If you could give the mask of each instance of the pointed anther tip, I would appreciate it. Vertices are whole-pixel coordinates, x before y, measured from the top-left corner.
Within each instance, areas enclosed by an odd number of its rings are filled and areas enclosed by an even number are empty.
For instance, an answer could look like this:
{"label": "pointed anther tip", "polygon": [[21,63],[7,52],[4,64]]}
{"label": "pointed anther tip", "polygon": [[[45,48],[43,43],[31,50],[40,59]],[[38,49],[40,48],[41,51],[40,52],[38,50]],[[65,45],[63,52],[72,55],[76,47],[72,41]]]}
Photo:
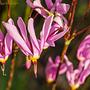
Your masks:
{"label": "pointed anther tip", "polygon": [[35,73],[35,78],[37,78],[37,73]]}
{"label": "pointed anther tip", "polygon": [[34,72],[36,79],[37,77],[37,63],[38,62],[34,63]]}

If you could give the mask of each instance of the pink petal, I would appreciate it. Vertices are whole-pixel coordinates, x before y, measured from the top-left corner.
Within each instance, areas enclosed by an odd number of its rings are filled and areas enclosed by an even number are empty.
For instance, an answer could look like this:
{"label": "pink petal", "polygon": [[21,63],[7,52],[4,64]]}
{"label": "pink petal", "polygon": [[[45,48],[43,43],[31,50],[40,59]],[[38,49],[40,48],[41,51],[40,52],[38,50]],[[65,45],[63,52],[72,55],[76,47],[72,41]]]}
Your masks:
{"label": "pink petal", "polygon": [[8,21],[8,23],[14,25],[14,22],[12,18],[11,17]]}
{"label": "pink petal", "polygon": [[45,0],[46,4],[49,10],[50,9],[51,9],[53,5],[53,4],[52,0]]}
{"label": "pink petal", "polygon": [[50,32],[51,27],[53,20],[53,16],[48,16],[45,20],[42,30],[40,34],[41,42],[41,51],[43,49],[44,45],[44,44],[46,41]]}
{"label": "pink petal", "polygon": [[27,69],[30,69],[31,65],[31,60],[26,60],[26,64],[25,65]]}
{"label": "pink petal", "polygon": [[35,0],[33,3],[34,6],[37,7],[44,7],[41,5],[41,1],[39,0]]}
{"label": "pink petal", "polygon": [[57,12],[61,14],[66,14],[68,11],[70,7],[70,5],[68,4],[63,4],[65,3],[61,4],[57,4],[56,9]]}
{"label": "pink petal", "polygon": [[13,40],[11,36],[7,33],[4,40],[5,46],[5,55],[10,55],[12,52],[12,48]]}
{"label": "pink petal", "polygon": [[32,8],[34,8],[35,7],[32,2],[31,0],[26,0],[27,5],[31,7]]}
{"label": "pink petal", "polygon": [[58,16],[54,18],[54,21],[58,23],[56,24],[59,24],[59,27],[63,27],[63,19],[59,16]]}
{"label": "pink petal", "polygon": [[33,44],[35,45],[38,50],[40,50],[38,41],[35,34],[34,25],[33,26],[34,22],[34,21],[31,17],[28,22],[28,31],[30,35],[30,39],[31,39]]}
{"label": "pink petal", "polygon": [[77,56],[78,60],[83,61],[86,59],[90,58],[90,53],[89,55],[90,51],[90,36],[89,35],[85,37],[85,38],[81,43],[79,47],[77,52]]}
{"label": "pink petal", "polygon": [[49,38],[49,40],[53,41],[53,42],[63,37],[68,31],[68,29],[63,29],[65,30],[57,34],[52,36],[52,37]]}
{"label": "pink petal", "polygon": [[2,22],[4,26],[9,34],[16,42],[20,47],[22,49],[26,51],[27,53],[32,54],[30,50],[29,49],[29,48],[26,44],[25,42],[20,35],[17,29],[14,25],[10,25],[9,23]]}
{"label": "pink petal", "polygon": [[4,38],[4,36],[2,32],[1,33],[1,28],[0,30],[0,42],[2,42]]}
{"label": "pink petal", "polygon": [[63,1],[61,0],[55,0],[55,3],[61,3]]}
{"label": "pink petal", "polygon": [[26,41],[27,39],[27,32],[25,24],[21,17],[19,17],[17,21],[17,24],[20,29],[21,34],[24,40]]}
{"label": "pink petal", "polygon": [[48,47],[47,48],[50,46],[53,47],[55,47],[55,43],[53,41],[47,40]]}
{"label": "pink petal", "polygon": [[32,38],[30,38],[32,47],[33,52],[32,50],[33,56],[38,57],[40,56],[40,50],[36,47],[35,42],[34,43]]}
{"label": "pink petal", "polygon": [[60,75],[65,73],[67,71],[67,67],[66,64],[61,64],[59,71],[59,73]]}
{"label": "pink petal", "polygon": [[60,56],[57,56],[55,60],[55,64],[58,66],[60,62]]}

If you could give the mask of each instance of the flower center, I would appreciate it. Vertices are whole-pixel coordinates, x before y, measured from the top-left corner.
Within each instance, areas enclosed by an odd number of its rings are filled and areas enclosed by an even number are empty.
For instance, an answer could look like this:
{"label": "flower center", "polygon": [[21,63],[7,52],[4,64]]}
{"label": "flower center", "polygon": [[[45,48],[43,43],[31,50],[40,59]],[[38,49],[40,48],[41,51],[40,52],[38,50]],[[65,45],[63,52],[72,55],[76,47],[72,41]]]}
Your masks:
{"label": "flower center", "polygon": [[71,85],[72,90],[77,90],[75,89],[79,88],[79,84],[75,84],[77,85]]}
{"label": "flower center", "polygon": [[0,62],[4,64],[6,62],[8,58],[8,56],[4,57],[6,58],[0,58]]}
{"label": "flower center", "polygon": [[34,63],[38,62],[37,61],[38,58],[39,60],[40,56],[30,56],[30,60]]}

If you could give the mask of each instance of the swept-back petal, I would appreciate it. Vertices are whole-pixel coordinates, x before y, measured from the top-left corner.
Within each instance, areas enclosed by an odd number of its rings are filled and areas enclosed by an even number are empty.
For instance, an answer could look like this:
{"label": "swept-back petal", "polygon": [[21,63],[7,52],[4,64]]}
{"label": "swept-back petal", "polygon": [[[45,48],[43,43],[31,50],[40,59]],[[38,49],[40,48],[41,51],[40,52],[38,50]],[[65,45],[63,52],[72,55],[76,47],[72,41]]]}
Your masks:
{"label": "swept-back petal", "polygon": [[82,84],[84,83],[86,79],[90,74],[90,64],[89,67],[85,70],[82,71],[79,79],[79,83]]}
{"label": "swept-back petal", "polygon": [[58,66],[60,62],[60,56],[57,56],[55,60],[56,67],[57,66]]}
{"label": "swept-back petal", "polygon": [[45,0],[46,4],[49,10],[50,9],[51,9],[53,5],[53,4],[52,0]]}
{"label": "swept-back petal", "polygon": [[66,55],[64,55],[65,63],[67,67],[67,72],[72,73],[73,71],[73,64],[71,63]]}
{"label": "swept-back petal", "polygon": [[31,7],[32,8],[34,8],[35,7],[32,2],[31,0],[26,0],[27,5]]}
{"label": "swept-back petal", "polygon": [[33,56],[38,59],[40,55],[40,49],[37,48],[35,43],[32,38],[30,38],[32,46],[32,51],[33,49],[32,53],[33,51]]}
{"label": "swept-back petal", "polygon": [[12,52],[12,48],[13,40],[11,36],[7,33],[4,40],[5,48],[5,54],[6,56],[11,54]]}
{"label": "swept-back petal", "polygon": [[2,22],[4,26],[9,34],[16,42],[20,47],[21,48],[23,49],[30,54],[32,54],[28,46],[27,46],[25,42],[20,35],[16,27],[15,26],[8,23]]}
{"label": "swept-back petal", "polygon": [[56,7],[56,11],[61,14],[66,14],[68,11],[70,7],[70,5],[68,4],[63,4],[65,3],[61,4],[57,4]]}
{"label": "swept-back petal", "polygon": [[4,38],[4,36],[2,32],[1,33],[1,28],[0,30],[0,42],[2,42]]}
{"label": "swept-back petal", "polygon": [[27,5],[34,9],[41,15],[45,18],[46,16],[47,18],[47,11],[46,13],[45,9],[41,4],[40,0],[36,0],[32,2],[31,0],[26,0]]}
{"label": "swept-back petal", "polygon": [[67,71],[67,67],[65,63],[63,64],[61,64],[59,71],[59,73],[60,75],[65,73]]}
{"label": "swept-back petal", "polygon": [[40,50],[38,41],[35,34],[34,25],[33,26],[34,22],[34,21],[31,17],[28,22],[28,31],[30,35],[30,38],[35,45],[38,50]]}
{"label": "swept-back petal", "polygon": [[58,16],[57,15],[54,19],[54,21],[60,26],[58,27],[63,27],[64,22],[63,21],[62,17]]}
{"label": "swept-back petal", "polygon": [[45,72],[46,74],[46,78],[49,83],[53,82],[55,80],[57,71],[57,65],[53,62],[51,57],[50,56],[49,60],[48,64],[47,64]]}
{"label": "swept-back petal", "polygon": [[63,1],[61,0],[55,0],[55,3],[61,3]]}
{"label": "swept-back petal", "polygon": [[81,43],[77,51],[77,56],[78,60],[83,61],[86,59],[89,59],[90,57],[90,35],[86,36],[85,38]]}
{"label": "swept-back petal", "polygon": [[14,25],[14,22],[12,18],[11,17],[8,21],[8,23]]}
{"label": "swept-back petal", "polygon": [[43,49],[44,45],[44,44],[46,41],[50,32],[51,27],[53,20],[53,16],[48,16],[45,20],[42,30],[40,34],[41,44],[41,51]]}
{"label": "swept-back petal", "polygon": [[54,42],[55,41],[63,37],[68,31],[68,29],[63,29],[65,30],[55,35],[51,35],[53,36],[48,38],[48,39]]}
{"label": "swept-back petal", "polygon": [[54,47],[55,47],[55,43],[53,41],[49,40],[47,40],[47,49],[49,46]]}
{"label": "swept-back petal", "polygon": [[33,3],[35,7],[44,7],[41,5],[41,1],[39,0],[35,0]]}
{"label": "swept-back petal", "polygon": [[26,26],[22,18],[20,16],[17,21],[17,24],[20,29],[21,34],[24,40],[26,41],[27,39],[27,33]]}

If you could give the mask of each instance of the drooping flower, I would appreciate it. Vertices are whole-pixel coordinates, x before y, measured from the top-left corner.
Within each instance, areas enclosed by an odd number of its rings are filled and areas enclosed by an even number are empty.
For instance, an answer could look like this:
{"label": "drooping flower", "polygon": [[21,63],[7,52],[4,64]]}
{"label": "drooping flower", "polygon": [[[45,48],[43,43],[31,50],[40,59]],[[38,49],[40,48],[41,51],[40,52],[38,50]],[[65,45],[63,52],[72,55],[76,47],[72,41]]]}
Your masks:
{"label": "drooping flower", "polygon": [[[50,46],[55,47],[55,41],[56,41],[64,36],[68,31],[68,27],[67,26],[62,29],[64,30],[61,29],[60,31],[59,28],[60,30],[59,25],[57,24],[53,24],[50,30],[50,32],[49,30],[47,34],[45,30],[44,32],[45,29],[41,31],[40,36],[42,42],[42,46],[44,44],[44,48],[48,48]],[[43,43],[45,42],[45,44]]]}
{"label": "drooping flower", "polygon": [[61,65],[59,69],[59,73],[57,74],[61,75],[65,73],[67,69],[66,65],[65,64],[64,62],[63,64],[61,63],[60,62],[60,57],[58,55],[55,60],[54,62],[51,57],[49,57],[47,66],[46,67],[45,74],[46,72],[46,79],[48,83],[51,83],[55,81],[57,72],[59,65],[60,64],[61,64]]}
{"label": "drooping flower", "polygon": [[[44,41],[42,42],[43,44],[46,40],[45,46],[44,44],[44,48],[47,48],[49,46],[55,46],[54,42],[64,36],[64,34],[66,34],[68,30],[68,25],[67,27],[68,22],[67,21],[63,15],[64,14],[66,14],[69,9],[70,6],[67,4],[61,3],[61,0],[56,0],[54,4],[52,1],[53,0],[45,0],[46,4],[48,8],[48,10],[41,5],[41,1],[39,0],[30,1],[32,0],[26,0],[26,2],[31,8],[35,10],[45,18],[49,16],[54,16],[53,20],[54,20],[52,28],[51,27],[50,32],[49,30],[47,34],[46,31],[42,30],[40,34],[41,39],[42,37],[41,41]],[[62,31],[63,32],[60,32],[60,28]],[[43,35],[45,38],[42,38]]]}
{"label": "drooping flower", "polygon": [[[8,58],[12,52],[12,48],[13,40],[11,36],[7,33],[6,33],[5,37],[4,35],[1,31],[0,29],[0,57],[1,69],[3,73],[3,76],[7,75],[4,73],[5,69],[5,64],[8,59]],[[13,24],[13,22],[12,21],[8,21],[8,23]]]}
{"label": "drooping flower", "polygon": [[67,57],[65,56],[67,67],[66,75],[68,82],[72,89],[73,90],[75,90],[80,87],[80,85],[84,84],[86,79],[90,74],[90,59],[84,60],[86,61],[79,62],[78,68],[76,69],[74,69],[73,64],[69,61]]}
{"label": "drooping flower", "polygon": [[[11,36],[7,33],[4,38],[4,35],[1,31],[0,29],[0,61],[2,64],[6,64],[5,63],[7,60],[9,56],[12,52],[12,46],[13,40]],[[9,24],[13,25],[13,22],[12,21],[8,21]]]}
{"label": "drooping flower", "polygon": [[[20,30],[20,34],[17,28],[13,23],[13,25],[9,23],[3,22],[3,24],[7,30],[9,34],[15,41],[21,50],[27,57],[26,65],[28,69],[31,65],[31,62],[33,62],[34,66],[34,72],[36,76],[37,70],[37,58],[38,60],[43,49],[43,46],[41,49],[42,43],[39,39],[36,38],[33,22],[34,23],[33,17],[32,19],[31,17],[28,21],[28,31],[30,36],[29,37],[28,39],[26,28],[26,26],[24,22],[20,16],[17,21],[17,24]],[[48,16],[44,23],[43,28],[42,30],[46,32],[47,33],[51,27],[53,19],[53,16],[49,16],[49,18]],[[11,20],[13,19],[8,19]]]}
{"label": "drooping flower", "polygon": [[40,0],[36,0],[32,1],[30,0],[26,0],[27,5],[28,5],[33,9],[35,10],[45,18],[50,15],[53,15],[54,17],[54,21],[58,23],[60,25],[62,25],[59,27],[63,27],[61,26],[64,25],[66,22],[67,24],[67,21],[63,15],[64,13],[65,15],[68,11],[70,7],[70,5],[68,4],[62,3],[61,4],[62,0],[55,0],[54,4],[52,1],[53,0],[45,0],[46,4],[48,9],[44,8],[42,5]]}
{"label": "drooping flower", "polygon": [[[35,34],[34,25],[33,26],[34,21],[33,18],[30,18],[28,21],[28,31],[30,35],[28,39],[26,28],[26,26],[24,22],[21,17],[18,18],[17,23],[18,26],[20,30],[20,34],[18,31],[17,27],[13,24],[13,25],[9,23],[3,22],[3,24],[7,30],[9,34],[15,41],[20,48],[23,53],[27,56],[26,67],[29,68],[30,68],[31,64],[32,61],[34,65],[34,71],[36,75],[37,71],[36,69],[37,67],[37,59],[39,59],[42,52],[45,47],[48,48],[46,47],[54,45],[55,41],[64,36],[65,34],[65,33],[69,30],[65,28],[65,30],[61,31],[62,32],[56,31],[56,27],[57,29],[60,27],[52,26],[56,23],[53,24],[53,16],[51,16],[53,15],[49,16],[45,19],[45,23],[44,21],[43,27],[40,34],[40,39],[37,39]],[[11,19],[10,19],[8,20],[13,20]]]}
{"label": "drooping flower", "polygon": [[85,38],[81,43],[77,51],[77,56],[78,60],[83,61],[89,59],[90,59],[90,35],[86,36]]}
{"label": "drooping flower", "polygon": [[52,1],[53,0],[45,0],[46,4],[48,9],[44,8],[42,5],[40,0],[36,0],[32,1],[30,0],[26,0],[27,5],[28,5],[33,9],[35,10],[44,17],[47,17],[49,13],[50,14],[54,14],[53,15],[55,14],[56,16],[57,12],[60,16],[62,13],[62,15],[67,13],[70,7],[70,5],[68,4],[62,3],[61,4],[62,0],[55,0],[54,4]]}

